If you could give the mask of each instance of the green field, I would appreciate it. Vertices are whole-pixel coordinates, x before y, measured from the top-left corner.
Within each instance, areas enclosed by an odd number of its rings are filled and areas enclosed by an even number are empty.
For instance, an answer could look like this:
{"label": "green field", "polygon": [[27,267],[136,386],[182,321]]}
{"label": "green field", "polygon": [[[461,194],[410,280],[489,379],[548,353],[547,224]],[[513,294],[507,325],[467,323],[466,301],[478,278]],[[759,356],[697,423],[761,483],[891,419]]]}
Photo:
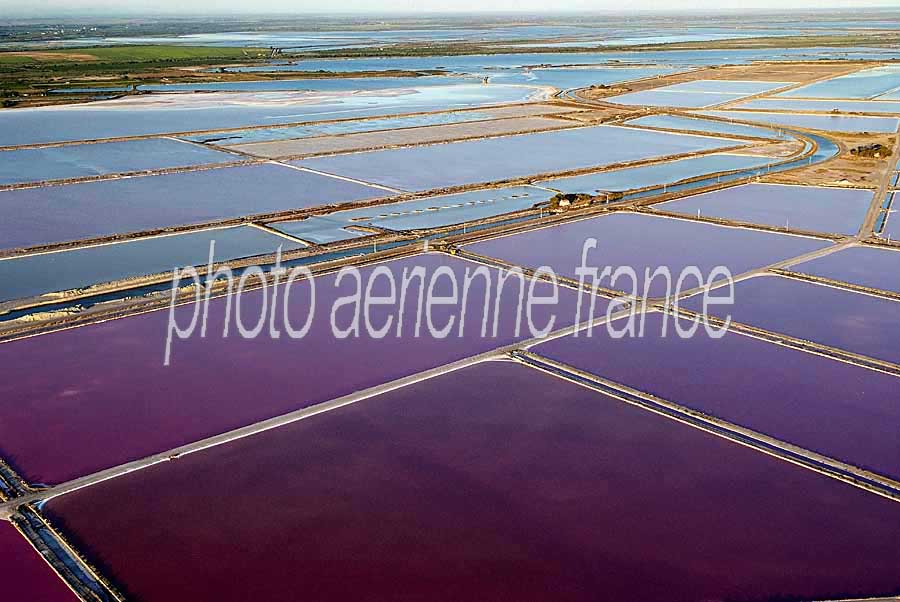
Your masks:
{"label": "green field", "polygon": [[51,102],[65,102],[65,98],[46,96],[46,89],[57,87],[125,86],[142,83],[154,83],[164,78],[178,79],[189,74],[184,68],[202,68],[238,62],[254,62],[266,60],[271,54],[270,49],[163,45],[125,45],[115,46],[0,52],[0,107],[8,107]]}
{"label": "green field", "polygon": [[269,53],[268,49],[257,48],[200,47],[177,46],[134,45],[136,46],[117,46],[35,51],[0,52],[0,65],[8,66],[21,65],[46,65],[88,63],[139,63],[209,61],[227,61],[265,58]]}

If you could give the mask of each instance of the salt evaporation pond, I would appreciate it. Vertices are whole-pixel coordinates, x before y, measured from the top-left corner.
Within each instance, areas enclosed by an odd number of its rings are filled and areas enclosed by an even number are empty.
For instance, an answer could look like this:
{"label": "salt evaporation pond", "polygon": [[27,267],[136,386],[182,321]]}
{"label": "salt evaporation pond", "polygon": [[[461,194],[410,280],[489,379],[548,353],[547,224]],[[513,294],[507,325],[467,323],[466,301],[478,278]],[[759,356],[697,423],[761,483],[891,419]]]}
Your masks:
{"label": "salt evaporation pond", "polygon": [[706,111],[701,114],[717,117],[745,121],[752,121],[791,127],[797,127],[830,131],[892,133],[896,131],[900,120],[886,117],[869,117],[845,115],[829,115],[774,113],[751,111]]}
{"label": "salt evaporation pond", "polygon": [[[257,598],[275,602],[296,600],[297,591],[312,591],[317,600],[365,599],[643,601],[798,598],[815,599],[886,594],[898,589],[900,509],[894,502],[512,362],[487,362],[405,387],[286,426],[167,462],[50,500],[44,510],[102,570],[139,599],[151,602],[170,600],[173,582],[185,598],[228,602]],[[646,579],[646,566],[653,566],[653,579]]]}
{"label": "salt evaporation pond", "polygon": [[[710,311],[716,315],[727,312],[738,322],[877,359],[900,364],[900,340],[897,336],[897,326],[900,321],[900,302],[893,300],[788,278],[771,276],[752,278],[735,285],[735,306],[714,308]],[[684,306],[697,311],[702,311],[702,299],[685,300]]]}
{"label": "salt evaporation pond", "polygon": [[0,295],[0,301],[24,298],[57,291],[64,291],[129,278],[166,272],[188,265],[206,265],[209,259],[210,244],[214,242],[214,262],[275,253],[280,246],[285,251],[300,248],[304,245],[250,226],[239,226],[139,239],[116,243],[20,257],[14,256],[0,260],[0,281],[3,285]]}
{"label": "salt evaporation pond", "polygon": [[729,139],[677,134],[615,126],[595,126],[498,138],[307,159],[295,164],[398,189],[412,191],[505,180],[543,173],[549,173],[736,146],[744,142]]}
{"label": "salt evaporation pond", "polygon": [[700,132],[739,136],[744,136],[768,139],[783,139],[790,138],[783,133],[766,128],[740,124],[666,114],[658,114],[638,118],[627,122],[628,125],[644,127]]}
{"label": "salt evaporation pond", "polygon": [[868,190],[783,185],[779,184],[749,184],[700,194],[655,205],[658,210],[689,215],[699,215],[743,222],[817,232],[853,235],[859,230],[872,201],[873,193]]}
{"label": "salt evaporation pond", "polygon": [[126,141],[0,151],[0,186],[50,180],[78,178],[104,175],[239,161],[242,157],[171,139],[142,139]]}
{"label": "salt evaporation pond", "polygon": [[[268,328],[254,339],[244,339],[237,330],[234,313],[240,312],[245,328],[253,328],[273,292],[245,292],[233,306],[228,338],[222,337],[226,314],[226,298],[210,301],[207,335],[173,340],[169,367],[164,365],[169,312],[164,310],[0,344],[0,363],[17,378],[0,380],[0,454],[31,482],[57,483],[432,368],[532,337],[524,314],[518,337],[515,331],[519,308],[519,281],[511,275],[497,295],[499,269],[489,268],[486,277],[471,278],[468,301],[432,306],[432,325],[440,331],[454,318],[454,328],[445,339],[432,336],[425,316],[418,315],[418,280],[414,279],[401,304],[373,305],[369,311],[372,329],[381,329],[389,318],[403,327],[399,337],[393,325],[383,339],[372,336],[362,323],[359,337],[335,338],[330,322],[333,308],[338,328],[349,328],[353,320],[353,306],[334,307],[336,300],[355,293],[355,280],[346,277],[337,285],[335,273],[314,280],[315,304],[310,330],[302,340],[288,337],[280,317],[287,306],[293,329],[300,330],[309,316],[310,280],[295,282],[287,300],[280,294],[277,303],[279,338],[269,337]],[[404,269],[424,268],[426,285],[434,283],[433,298],[453,292],[449,276],[434,278],[437,271],[452,272],[461,290],[467,270],[473,272],[479,265],[443,254],[428,254],[383,263],[395,278],[398,300]],[[535,305],[532,310],[534,328],[543,330],[552,316],[558,329],[574,322],[577,294],[570,289],[559,288],[559,305]],[[361,268],[362,286],[373,285],[366,298],[387,296],[390,291],[388,276],[373,277],[374,266]],[[186,328],[197,307],[189,304],[176,308],[175,323]],[[550,284],[537,283],[534,295],[546,297],[553,291]],[[487,319],[486,337],[481,337],[482,319]],[[605,311],[605,302],[600,299],[597,312]],[[413,336],[420,317],[421,334]],[[464,331],[459,337],[459,323],[464,320]],[[485,314],[484,299],[491,301]],[[497,336],[492,336],[496,316]]]}
{"label": "salt evaporation pond", "polygon": [[836,110],[851,113],[888,113],[895,114],[900,113],[900,102],[875,100],[810,100],[783,98],[763,98],[748,101],[735,106],[734,108],[743,109],[783,111],[811,111],[829,113]]}
{"label": "salt evaporation pond", "polygon": [[883,238],[893,240],[900,240],[900,217],[896,217],[898,215],[895,203],[900,199],[896,193],[892,193],[891,209],[886,218],[886,221],[883,229],[880,235]]}
{"label": "salt evaporation pond", "polygon": [[[625,46],[657,44],[694,41],[708,41],[730,39],[739,39],[752,37],[771,36],[800,35],[801,31],[794,29],[769,29],[751,30],[732,28],[709,28],[697,27],[689,23],[678,25],[677,30],[682,32],[685,26],[690,28],[691,33],[662,33],[672,30],[668,27],[651,27],[646,23],[642,23],[640,29],[624,29],[614,28],[608,31],[598,30],[595,35],[603,35],[603,40],[581,39],[572,41],[556,42],[540,41],[536,42],[509,44],[518,48],[547,48]],[[804,22],[804,28],[808,25]]]}
{"label": "salt evaporation pond", "polygon": [[616,104],[635,105],[668,106],[690,108],[703,108],[738,100],[744,97],[778,89],[790,84],[782,82],[767,82],[724,80],[698,80],[610,97],[608,101]]}
{"label": "salt evaporation pond", "polygon": [[863,70],[823,81],[816,82],[778,94],[779,97],[817,98],[871,99],[882,95],[900,87],[900,66],[894,65],[887,65]]}
{"label": "salt evaporation pond", "polygon": [[894,292],[900,294],[900,251],[870,246],[854,246],[828,255],[798,264],[787,269],[791,271],[845,282],[871,288]]}
{"label": "salt evaporation pond", "polygon": [[900,100],[900,89],[898,89],[886,94],[876,97],[880,100],[892,100],[896,101]]}
{"label": "salt evaporation pond", "polygon": [[265,65],[228,68],[234,72],[324,71],[337,72],[386,71],[420,71],[443,70],[450,72],[484,74],[496,70],[538,66],[602,65],[620,63],[646,65],[685,65],[696,66],[730,64],[744,64],[756,61],[811,60],[830,59],[881,60],[896,59],[896,50],[885,48],[849,47],[812,47],[808,48],[779,48],[635,51],[619,51],[575,53],[501,53],[485,55],[402,57],[384,57],[309,59],[287,64],[282,62]]}
{"label": "salt evaporation pond", "polygon": [[376,116],[433,111],[527,101],[540,93],[534,87],[491,85],[456,85],[351,93],[274,92],[266,93],[224,93],[142,96],[78,105],[14,109],[0,112],[0,139],[5,146],[198,131]]}
{"label": "salt evaporation pond", "polygon": [[[581,263],[582,251],[585,241],[592,237],[598,241],[597,248],[589,251],[586,263],[587,267],[610,268],[629,267],[636,271],[640,295],[644,293],[645,269],[651,273],[658,267],[668,267],[673,277],[672,288],[685,267],[697,266],[706,278],[716,266],[725,266],[735,275],[785,259],[827,247],[831,242],[807,238],[631,213],[614,213],[607,215],[495,238],[466,245],[466,250],[516,265],[533,267],[548,266],[561,276],[578,279],[575,271]],[[649,291],[653,297],[666,295],[667,288],[662,277],[651,280]],[[631,293],[631,280],[624,276],[617,286],[621,289],[625,284]],[[684,290],[701,285],[694,278],[688,278]],[[609,276],[600,281],[601,286],[610,287]],[[589,276],[584,282],[588,285],[592,282]]]}
{"label": "salt evaporation pond", "polygon": [[709,174],[747,169],[766,166],[776,160],[768,157],[730,154],[710,154],[697,157],[693,157],[643,166],[634,167],[543,181],[540,185],[568,193],[583,193],[594,194],[604,192],[618,192],[666,185]]}
{"label": "salt evaporation pond", "polygon": [[[646,314],[643,335],[613,339],[606,327],[542,343],[530,349],[535,353],[599,376],[848,463],[896,479],[900,474],[900,440],[896,435],[900,406],[896,403],[897,377],[731,332],[718,339],[711,338],[701,324],[694,335],[684,338],[675,333],[675,318],[658,313]],[[693,322],[682,319],[681,329],[689,329]],[[621,329],[625,326],[622,320],[613,323],[612,328]]]}
{"label": "salt evaporation pond", "polygon": [[391,192],[344,180],[268,163],[254,165],[71,184],[67,185],[2,191],[0,197],[4,218],[0,223],[0,249],[37,246],[55,243],[237,218],[251,214],[263,214],[389,196]]}
{"label": "salt evaporation pond", "polygon": [[791,32],[775,30],[762,30],[746,32],[732,31],[725,33],[694,33],[691,27],[692,33],[685,33],[661,35],[642,35],[631,37],[604,40],[598,44],[604,46],[633,46],[693,42],[725,40],[766,37],[797,35],[797,31]]}
{"label": "salt evaporation pond", "polygon": [[[480,78],[441,75],[415,77],[321,78],[232,82],[207,82],[145,85],[139,86],[140,90],[158,92],[224,91],[283,91],[290,90],[335,91],[372,90],[465,84],[481,84]],[[540,86],[550,86],[560,89],[580,88],[594,84],[612,84],[672,73],[677,70],[670,67],[643,67],[637,68],[562,69],[535,69],[520,73],[499,73],[492,77],[492,84],[524,84]]]}
{"label": "salt evaporation pond", "polygon": [[385,148],[438,144],[462,140],[505,136],[571,128],[580,125],[573,121],[541,116],[534,116],[469,123],[460,123],[386,131],[368,132],[331,137],[320,137],[236,145],[229,146],[232,150],[266,158],[296,157],[339,154]]}
{"label": "salt evaporation pond", "polygon": [[649,90],[629,93],[617,96],[613,96],[604,100],[615,104],[633,106],[652,106],[690,108],[705,108],[741,99],[744,95],[698,92],[689,92],[669,91],[665,88]]}
{"label": "salt evaporation pond", "polygon": [[610,68],[564,68],[550,69],[542,68],[525,70],[521,72],[499,72],[490,74],[491,84],[499,83],[504,84],[517,83],[540,86],[551,86],[560,90],[567,90],[586,87],[593,85],[609,85],[666,75],[679,71],[672,67],[653,67],[631,68],[612,67]]}
{"label": "salt evaporation pond", "polygon": [[311,243],[322,244],[353,239],[372,235],[372,231],[348,230],[347,227],[354,225],[338,217],[333,219],[337,214],[319,216],[311,216],[305,219],[293,221],[276,222],[268,224],[269,227]]}
{"label": "salt evaporation pond", "polygon": [[0,581],[3,585],[4,597],[9,600],[26,600],[30,602],[75,602],[79,599],[56,574],[41,556],[21,534],[9,523],[0,521],[0,547],[3,551],[4,558],[0,566]]}
{"label": "salt evaporation pond", "polygon": [[421,77],[392,77],[323,78],[271,80],[152,84],[139,86],[139,90],[154,92],[183,92],[202,91],[206,92],[225,91],[243,91],[258,92],[302,90],[331,92],[338,91],[369,91],[402,88],[420,88],[428,86],[445,86],[457,84],[480,84],[480,81],[472,77],[425,76]]}
{"label": "salt evaporation pond", "polygon": [[655,89],[661,91],[699,93],[746,95],[755,95],[773,91],[792,84],[788,82],[754,81],[732,80],[693,80]]}
{"label": "salt evaporation pond", "polygon": [[513,187],[472,191],[462,193],[337,212],[322,216],[314,216],[298,221],[287,221],[268,224],[273,228],[311,242],[324,243],[352,238],[368,234],[345,229],[354,226],[372,226],[397,231],[442,227],[528,209],[538,204],[548,201],[555,193],[530,186]]}
{"label": "salt evaporation pond", "polygon": [[230,145],[335,135],[461,123],[511,117],[520,117],[570,112],[571,108],[549,105],[529,105],[492,108],[481,110],[444,113],[436,113],[385,118],[374,118],[284,127],[253,129],[212,133],[183,137],[187,140],[203,143],[214,142],[220,145]]}

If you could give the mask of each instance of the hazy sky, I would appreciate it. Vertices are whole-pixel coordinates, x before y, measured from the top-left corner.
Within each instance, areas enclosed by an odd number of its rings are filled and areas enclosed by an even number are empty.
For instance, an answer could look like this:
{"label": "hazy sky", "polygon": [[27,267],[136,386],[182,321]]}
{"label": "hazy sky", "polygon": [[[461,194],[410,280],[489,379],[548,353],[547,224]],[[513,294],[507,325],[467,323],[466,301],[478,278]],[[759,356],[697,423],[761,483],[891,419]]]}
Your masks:
{"label": "hazy sky", "polygon": [[900,0],[706,0],[676,1],[632,0],[626,3],[619,0],[557,0],[551,3],[544,0],[439,0],[330,0],[326,2],[311,0],[268,0],[264,2],[248,2],[244,0],[66,0],[0,0],[0,22],[6,17],[35,15],[44,16],[56,14],[74,15],[80,12],[135,13],[205,13],[209,14],[224,13],[334,13],[338,12],[377,13],[457,12],[504,11],[542,12],[549,11],[611,11],[656,9],[663,11],[683,10],[754,9],[900,7]]}

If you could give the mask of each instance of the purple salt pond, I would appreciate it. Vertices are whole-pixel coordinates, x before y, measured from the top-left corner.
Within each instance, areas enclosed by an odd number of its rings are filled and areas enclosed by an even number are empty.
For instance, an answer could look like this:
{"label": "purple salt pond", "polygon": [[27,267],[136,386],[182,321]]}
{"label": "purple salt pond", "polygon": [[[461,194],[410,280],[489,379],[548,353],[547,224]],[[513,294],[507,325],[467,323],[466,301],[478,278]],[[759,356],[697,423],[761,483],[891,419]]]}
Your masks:
{"label": "purple salt pond", "polygon": [[868,246],[855,246],[790,267],[791,271],[850,283],[871,288],[900,293],[900,251]]}
{"label": "purple salt pond", "polygon": [[[674,332],[673,318],[669,318],[667,336],[662,336],[663,314],[646,315],[645,336],[612,339],[604,327],[595,328],[590,338],[583,333],[549,341],[531,348],[536,353],[603,377],[843,461],[895,478],[900,478],[900,442],[896,426],[900,423],[899,378],[734,333],[715,340],[707,336],[702,326],[694,337],[683,339]],[[818,312],[811,312],[811,319],[819,319]]]}
{"label": "purple salt pond", "polygon": [[[672,274],[672,291],[686,266],[697,266],[705,278],[719,265],[727,266],[734,275],[828,246],[829,242],[808,238],[713,225],[704,223],[629,213],[615,213],[608,215],[498,238],[467,245],[466,249],[479,254],[496,258],[518,265],[536,267],[544,265],[552,267],[559,275],[577,279],[576,270],[581,263],[582,249],[587,238],[597,238],[597,248],[588,252],[587,267],[632,267],[638,275],[638,293],[644,293],[645,271],[667,266]],[[668,288],[661,276],[650,282],[650,296],[665,296]],[[696,278],[685,278],[683,291],[698,286]],[[613,289],[623,287],[610,287],[608,276],[599,283]],[[623,276],[623,280],[630,287],[630,280]]]}
{"label": "purple salt pond", "polygon": [[728,188],[655,205],[656,209],[692,216],[699,214],[705,217],[713,217],[777,227],[786,227],[790,229],[855,235],[864,219],[872,200],[872,192],[867,190],[782,185],[776,184],[750,184]]}
{"label": "purple salt pond", "polygon": [[[735,286],[735,305],[717,308],[731,313],[735,321],[874,358],[900,364],[900,302],[812,283],[779,277],[761,277],[743,281]],[[684,302],[685,307],[696,310],[702,308],[702,299],[692,298]],[[899,387],[895,399],[900,398]]]}
{"label": "purple salt pond", "polygon": [[135,601],[168,602],[175,587],[181,600],[292,602],[307,597],[320,601],[371,600],[622,601],[823,599],[884,595],[900,590],[900,505],[888,500],[512,362],[487,362],[386,393],[327,413],[101,483],[51,500],[44,510]]}
{"label": "purple salt pond", "polygon": [[2,550],[2,561],[0,561],[0,582],[5,600],[14,601],[18,600],[32,602],[77,602],[78,598],[73,593],[21,534],[9,523],[0,522],[0,550]]}
{"label": "purple salt pond", "polygon": [[0,191],[0,209],[4,213],[0,224],[0,249],[26,247],[214,221],[387,196],[392,194],[381,189],[272,164],[253,165],[37,188]]}
{"label": "purple salt pond", "polygon": [[[464,313],[462,309],[464,274],[479,265],[442,254],[429,254],[380,264],[395,274],[399,298],[403,269],[421,266],[426,273],[424,298],[431,279],[436,285],[433,297],[452,294],[449,275],[435,276],[439,271],[453,273],[459,285],[459,303],[432,306],[432,326],[436,332],[455,319],[452,331],[443,340],[431,335],[423,308],[420,335],[415,337],[419,280],[412,280],[405,302],[371,307],[371,328],[378,331],[390,317],[395,323],[382,340],[369,335],[361,316],[359,338],[334,339],[329,319],[336,300],[356,293],[355,280],[346,276],[337,287],[335,274],[315,279],[316,302],[310,331],[301,339],[289,338],[281,320],[285,287],[279,287],[276,327],[282,332],[279,339],[270,338],[268,326],[254,340],[241,337],[232,314],[228,336],[222,339],[225,299],[213,300],[210,305],[207,338],[172,339],[170,366],[163,366],[169,311],[160,311],[1,344],[0,363],[9,377],[0,380],[0,454],[33,482],[56,483],[142,457],[477,354],[531,336],[523,304],[519,337],[514,331],[518,315],[519,283],[514,276],[505,282],[497,305],[498,270],[489,269],[490,288],[483,277],[473,277]],[[554,315],[556,329],[574,321],[577,295],[570,289],[558,289],[559,305],[534,305],[533,324],[540,331]],[[288,304],[292,328],[301,330],[309,314],[310,282],[301,280],[291,287]],[[252,329],[261,316],[264,297],[259,291],[241,295],[239,309],[245,329]],[[337,327],[347,329],[353,321],[353,306],[344,305],[334,314]],[[372,296],[389,294],[389,280],[385,274],[372,278]],[[175,311],[177,324],[186,329],[196,308],[186,304]],[[487,337],[481,337],[483,310],[488,290]],[[536,285],[534,297],[552,293],[550,284]],[[367,285],[375,266],[361,269],[363,288]],[[401,306],[403,331],[396,334]],[[458,336],[461,316],[465,318],[463,336]],[[498,323],[497,336],[492,336],[495,315]],[[238,302],[233,299],[231,314],[238,312]],[[596,313],[604,311],[601,299]]]}

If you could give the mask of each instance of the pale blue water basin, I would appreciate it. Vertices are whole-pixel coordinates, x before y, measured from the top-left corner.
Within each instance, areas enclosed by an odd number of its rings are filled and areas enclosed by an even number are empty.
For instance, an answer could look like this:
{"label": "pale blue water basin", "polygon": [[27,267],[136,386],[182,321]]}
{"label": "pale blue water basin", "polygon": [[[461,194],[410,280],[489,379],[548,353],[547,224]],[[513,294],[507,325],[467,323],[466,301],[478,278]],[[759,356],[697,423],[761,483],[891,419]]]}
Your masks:
{"label": "pale blue water basin", "polygon": [[[140,90],[156,92],[224,91],[285,91],[289,90],[336,91],[371,90],[481,83],[481,77],[422,76],[418,77],[325,78],[231,82],[187,83],[147,85],[139,86]],[[521,72],[497,73],[491,75],[491,83],[508,84],[526,84],[567,89],[584,87],[594,84],[609,84],[646,78],[675,72],[676,68],[664,67],[613,68],[583,69],[534,69]]]}
{"label": "pale blue water basin", "polygon": [[892,200],[888,210],[889,212],[886,216],[884,227],[880,235],[882,238],[889,239],[893,241],[900,240],[900,217],[898,217],[898,202],[900,202],[900,198],[897,193],[892,193]]}
{"label": "pale blue water basin", "polygon": [[642,36],[605,40],[600,42],[600,46],[634,46],[656,44],[664,44],[694,42],[713,41],[762,37],[777,37],[791,35],[797,35],[786,32],[777,31],[769,32],[764,30],[749,32],[709,33],[688,33],[661,35]]}
{"label": "pale blue water basin", "polygon": [[490,82],[507,84],[516,83],[541,86],[551,86],[560,90],[567,90],[587,87],[593,85],[608,85],[671,74],[679,70],[673,67],[611,68],[569,68],[547,69],[530,69],[519,72],[499,72],[490,74]]}
{"label": "pale blue water basin", "polygon": [[188,265],[204,265],[209,261],[210,243],[214,241],[214,262],[274,253],[279,246],[284,251],[303,247],[304,245],[250,226],[239,226],[142,239],[104,245],[0,260],[0,279],[3,283],[0,293],[0,301],[25,298],[52,292],[84,288],[92,285],[141,276],[161,273]]}
{"label": "pale blue water basin", "polygon": [[190,136],[184,136],[185,139],[201,143],[214,142],[227,145],[303,138],[365,132],[469,122],[492,119],[491,113],[475,111],[414,115],[403,117],[378,118],[296,126],[221,132]]}
{"label": "pale blue water basin", "polygon": [[606,100],[611,103],[633,106],[653,106],[691,108],[704,108],[738,100],[746,95],[740,94],[732,94],[697,92],[687,92],[669,91],[665,88],[629,93],[610,97]]}
{"label": "pale blue water basin", "polygon": [[505,180],[537,174],[563,171],[734,146],[740,142],[733,140],[612,126],[596,126],[558,131],[408,148],[314,158],[294,163],[318,170],[410,191]]}
{"label": "pale blue water basin", "polygon": [[809,98],[830,98],[869,99],[874,98],[900,87],[900,65],[887,65],[863,70],[831,79],[814,83],[778,94],[779,97]]}
{"label": "pale blue water basin", "polygon": [[781,98],[762,98],[748,101],[735,106],[734,108],[745,109],[766,110],[801,111],[830,112],[837,111],[851,113],[881,113],[900,114],[900,103],[887,100],[812,100]]}
{"label": "pale blue water basin", "polygon": [[517,186],[505,188],[471,191],[450,195],[443,195],[410,201],[337,212],[324,216],[314,216],[300,221],[272,223],[271,227],[311,242],[322,243],[353,238],[368,234],[346,229],[351,226],[372,226],[397,231],[434,228],[453,225],[527,209],[549,200],[555,193],[529,186]]}
{"label": "pale blue water basin", "polygon": [[873,198],[872,190],[829,188],[802,186],[791,186],[776,184],[749,184],[710,192],[654,205],[659,210],[692,216],[699,214],[706,217],[712,217],[765,225],[817,232],[852,235],[857,232],[863,221]]}
{"label": "pale blue water basin", "polygon": [[855,246],[790,267],[790,271],[841,281],[866,287],[900,293],[900,251],[870,246]]}
{"label": "pale blue water basin", "polygon": [[772,139],[786,139],[791,138],[781,132],[766,128],[748,125],[685,117],[677,115],[661,114],[657,115],[651,115],[628,121],[627,125],[677,130],[691,131]]}
{"label": "pale blue water basin", "polygon": [[[690,27],[691,33],[663,34],[652,35],[647,34],[624,37],[612,37],[608,35],[606,39],[594,40],[589,39],[560,42],[534,42],[510,44],[510,46],[518,48],[581,48],[622,47],[643,45],[738,39],[761,37],[776,37],[802,35],[800,30],[771,30],[767,29],[755,30],[715,30],[705,31]],[[834,30],[834,35],[846,34],[846,30]],[[621,30],[612,30],[611,35],[622,35]],[[819,35],[823,35],[820,30]]]}
{"label": "pale blue water basin", "polygon": [[334,213],[326,216],[312,216],[304,220],[277,222],[268,225],[277,230],[309,242],[319,244],[325,244],[333,242],[353,239],[371,235],[371,233],[360,231],[347,230],[346,226],[353,225],[340,218],[333,218]]}
{"label": "pale blue water basin", "polygon": [[689,108],[701,108],[738,100],[743,97],[771,91],[790,84],[782,82],[766,82],[723,80],[697,80],[612,97],[607,100],[614,103],[629,105],[667,106]]}
{"label": "pale blue water basin", "polygon": [[[198,82],[139,85],[138,90],[146,92],[167,93],[210,92],[228,91],[237,92],[310,91],[336,92],[341,91],[375,90],[467,84],[481,84],[481,78],[444,75],[439,76],[403,77],[342,77],[247,81]],[[85,88],[59,88],[50,90],[53,94],[102,92],[123,92],[131,89],[127,87],[95,88]]]}
{"label": "pale blue water basin", "polygon": [[415,89],[317,96],[313,93],[294,92],[238,94],[230,93],[156,97],[137,97],[87,104],[58,107],[25,108],[0,111],[0,146],[4,146],[223,129],[249,126],[309,122],[357,117],[392,115],[528,101],[537,93],[534,88],[524,86],[484,85],[463,85],[435,86]]}
{"label": "pale blue water basin", "polygon": [[680,181],[709,174],[764,166],[774,160],[770,158],[729,154],[711,154],[650,165],[544,181],[539,184],[566,193],[583,193],[594,194],[604,192],[618,192],[676,183]]}
{"label": "pale blue water basin", "polygon": [[80,183],[57,186],[1,191],[0,208],[4,216],[0,223],[0,249],[34,246],[186,225],[199,224],[227,219],[389,196],[390,192],[340,179],[318,175],[279,165],[266,163],[253,165]]}
{"label": "pale blue water basin", "polygon": [[695,80],[666,86],[657,90],[684,92],[699,92],[725,94],[749,95],[760,94],[790,85],[790,82],[749,81],[738,80]]}
{"label": "pale blue water basin", "polygon": [[892,100],[896,101],[900,100],[900,90],[894,90],[894,91],[882,95],[877,97],[877,100]]}
{"label": "pale blue water basin", "polygon": [[815,47],[807,48],[728,49],[651,51],[647,52],[621,51],[575,53],[512,53],[485,55],[329,59],[312,59],[289,64],[278,63],[228,69],[234,71],[254,72],[277,71],[323,71],[341,72],[401,70],[442,70],[464,73],[480,73],[486,70],[519,68],[525,66],[554,66],[620,63],[663,65],[696,65],[741,64],[759,60],[775,61],[786,60],[848,59],[867,60],[888,60],[898,58],[900,53],[892,49],[859,47]]}
{"label": "pale blue water basin", "polygon": [[742,111],[707,111],[700,114],[718,117],[746,121],[754,121],[790,127],[797,127],[822,130],[827,131],[892,133],[896,131],[900,120],[886,117],[870,117],[843,115],[792,114],[782,113],[773,113]]}
{"label": "pale blue water basin", "polygon": [[[792,28],[774,28],[748,29],[743,27],[703,27],[690,23],[673,27],[670,23],[663,27],[658,27],[654,24],[641,23],[639,27],[628,28],[612,27],[607,30],[596,30],[595,35],[581,39],[561,42],[543,41],[509,44],[517,48],[560,48],[579,47],[588,48],[643,45],[747,38],[802,35],[803,30]],[[846,30],[833,30],[836,36]],[[685,28],[689,28],[689,33],[684,33]],[[603,39],[595,39],[601,34]],[[821,30],[816,33],[822,35]]]}
{"label": "pale blue water basin", "polygon": [[5,185],[113,174],[237,161],[243,157],[171,139],[142,139],[127,141],[0,151],[0,185]]}
{"label": "pale blue water basin", "polygon": [[143,85],[138,88],[143,91],[160,92],[223,91],[257,91],[261,92],[272,91],[335,91],[374,90],[436,86],[443,86],[459,84],[479,84],[481,79],[469,77],[435,76],[417,77],[326,78],[251,81],[211,82]]}
{"label": "pale blue water basin", "polygon": [[579,40],[556,42],[549,41],[543,42],[521,43],[509,44],[508,46],[512,48],[596,48],[604,46],[603,40],[588,40]]}

